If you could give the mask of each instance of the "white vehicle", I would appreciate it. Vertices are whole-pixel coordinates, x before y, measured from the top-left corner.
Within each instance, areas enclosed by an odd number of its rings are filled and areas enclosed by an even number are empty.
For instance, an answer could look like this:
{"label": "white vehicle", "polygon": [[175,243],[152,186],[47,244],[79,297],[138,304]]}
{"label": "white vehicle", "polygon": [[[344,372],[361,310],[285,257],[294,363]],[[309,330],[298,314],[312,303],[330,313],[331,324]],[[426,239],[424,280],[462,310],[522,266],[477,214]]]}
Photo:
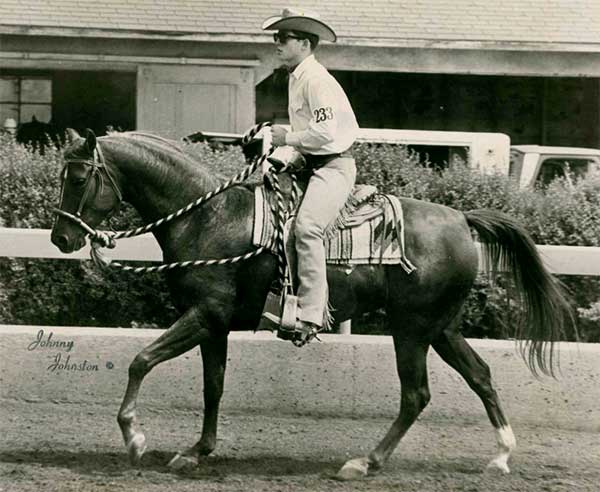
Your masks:
{"label": "white vehicle", "polygon": [[559,177],[565,177],[569,179],[578,178],[596,170],[600,172],[600,149],[530,145],[510,145],[510,139],[508,135],[500,133],[426,131],[413,130],[361,129],[359,139],[363,142],[398,144],[406,145],[419,152],[423,149],[438,147],[444,150],[443,157],[450,167],[457,161],[469,163],[470,167],[485,173],[496,172],[513,177],[518,180],[520,188],[532,188],[537,185],[546,186],[553,180]]}
{"label": "white vehicle", "polygon": [[532,188],[537,185],[545,187],[553,180],[559,177],[575,179],[594,171],[600,171],[600,149],[530,145],[510,145],[510,136],[500,133],[429,131],[412,130],[362,129],[358,140],[364,142],[397,144],[406,145],[419,152],[436,147],[443,149],[442,158],[451,166],[458,162],[468,162],[470,167],[485,173],[498,173],[511,176],[518,180],[519,188]]}
{"label": "white vehicle", "polygon": [[[431,159],[434,164],[452,166],[459,162],[468,163],[470,167],[484,173],[498,173],[511,176],[517,179],[521,188],[533,187],[538,183],[543,187],[558,176],[579,177],[593,170],[600,170],[600,149],[530,145],[510,145],[510,137],[502,133],[382,129],[362,128],[359,133],[358,141],[363,143],[404,145],[428,157],[430,153],[435,152],[436,160]],[[191,141],[205,141],[239,145],[242,135],[207,132],[199,132],[185,138]],[[262,144],[263,150],[270,145],[270,132],[265,134]]]}
{"label": "white vehicle", "polygon": [[[457,162],[468,162],[471,167],[486,172],[494,169],[503,174],[508,174],[510,139],[508,135],[499,133],[439,131],[360,128],[357,141],[367,143],[382,143],[400,145],[404,145],[424,155],[435,153],[436,158],[433,162],[437,165],[442,165],[446,163],[451,166]],[[200,141],[219,142],[225,144],[239,144],[241,140],[241,135],[215,132],[198,132],[185,138],[190,142]],[[264,135],[266,147],[270,141],[270,134]]]}
{"label": "white vehicle", "polygon": [[377,129],[361,129],[358,138],[360,142],[397,144],[404,145],[422,154],[427,154],[434,149],[440,149],[436,157],[444,162],[433,161],[439,165],[445,163],[450,166],[454,165],[458,162],[467,162],[471,168],[486,172],[498,172],[502,174],[508,174],[509,166],[510,137],[502,133],[412,130]]}
{"label": "white vehicle", "polygon": [[519,180],[519,188],[532,188],[537,184],[545,187],[553,180],[559,177],[565,177],[569,179],[581,177],[590,172],[600,171],[600,149],[530,145],[511,145],[509,175]]}

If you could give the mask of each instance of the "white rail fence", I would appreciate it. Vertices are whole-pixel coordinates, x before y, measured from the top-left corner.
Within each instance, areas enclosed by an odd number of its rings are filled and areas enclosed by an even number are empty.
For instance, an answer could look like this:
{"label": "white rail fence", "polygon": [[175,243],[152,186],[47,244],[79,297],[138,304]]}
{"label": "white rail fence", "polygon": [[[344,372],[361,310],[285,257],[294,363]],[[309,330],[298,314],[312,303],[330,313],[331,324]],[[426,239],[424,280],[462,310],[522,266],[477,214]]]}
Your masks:
{"label": "white rail fence", "polygon": [[[30,229],[0,228],[0,257],[58,259],[85,260],[90,258],[89,244],[77,252],[69,254],[62,254],[50,241],[50,230],[44,229]],[[554,274],[600,276],[600,247],[551,246],[545,245],[537,246],[545,265]],[[114,260],[125,261],[143,261],[158,262],[162,261],[162,253],[154,237],[150,233],[145,235],[119,240],[115,249],[105,250],[106,256]],[[350,333],[350,322],[340,325],[340,333]]]}
{"label": "white rail fence", "polygon": [[[69,254],[62,254],[50,241],[50,230],[44,229],[32,229],[0,228],[0,257],[63,259],[85,260],[90,258],[88,245],[79,251]],[[585,275],[600,276],[600,247],[553,246],[545,245],[539,245],[538,249],[547,268],[553,273],[571,275]],[[157,262],[162,261],[162,253],[157,243],[151,234],[118,240],[116,248],[103,250],[107,256],[115,260],[124,261],[146,261]]]}

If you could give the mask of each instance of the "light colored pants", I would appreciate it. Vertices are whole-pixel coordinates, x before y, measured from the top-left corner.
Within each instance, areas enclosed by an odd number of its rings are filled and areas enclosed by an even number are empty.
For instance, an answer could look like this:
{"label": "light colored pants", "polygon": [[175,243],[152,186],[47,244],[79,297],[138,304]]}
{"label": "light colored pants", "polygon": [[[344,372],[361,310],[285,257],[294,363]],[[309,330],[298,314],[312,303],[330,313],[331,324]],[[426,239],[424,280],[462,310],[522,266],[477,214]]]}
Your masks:
{"label": "light colored pants", "polygon": [[314,323],[319,327],[323,325],[327,296],[326,260],[323,238],[325,229],[337,216],[350,194],[356,180],[356,168],[354,158],[340,157],[329,162],[324,166],[314,172],[310,179],[296,218],[295,233],[295,245],[297,253],[299,286],[298,293],[299,320]]}

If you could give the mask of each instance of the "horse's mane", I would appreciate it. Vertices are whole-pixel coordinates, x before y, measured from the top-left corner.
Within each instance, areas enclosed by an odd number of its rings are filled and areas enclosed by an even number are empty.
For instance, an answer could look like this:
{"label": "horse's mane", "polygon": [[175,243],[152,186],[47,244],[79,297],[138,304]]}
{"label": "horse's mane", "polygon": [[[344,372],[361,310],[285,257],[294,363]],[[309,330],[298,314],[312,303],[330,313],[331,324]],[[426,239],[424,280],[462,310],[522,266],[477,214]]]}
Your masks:
{"label": "horse's mane", "polygon": [[198,159],[185,149],[180,142],[166,138],[156,134],[146,132],[134,131],[130,131],[128,132],[111,132],[108,136],[117,136],[131,139],[139,143],[144,144],[150,148],[144,150],[153,150],[163,153],[168,158],[178,157],[184,159],[191,159],[198,162]]}
{"label": "horse's mane", "polygon": [[140,140],[148,140],[156,143],[161,146],[168,147],[176,151],[183,152],[180,142],[168,139],[159,135],[147,132],[133,131],[128,132],[120,133],[120,135],[128,136]]}
{"label": "horse's mane", "polygon": [[220,179],[212,173],[202,161],[188,149],[186,149],[184,143],[162,137],[152,133],[136,131],[127,132],[112,132],[107,135],[108,139],[114,137],[133,145],[136,156],[155,168],[157,172],[162,172],[165,176],[173,171],[186,174],[187,178],[191,177],[195,180],[200,180],[207,186],[220,184]]}

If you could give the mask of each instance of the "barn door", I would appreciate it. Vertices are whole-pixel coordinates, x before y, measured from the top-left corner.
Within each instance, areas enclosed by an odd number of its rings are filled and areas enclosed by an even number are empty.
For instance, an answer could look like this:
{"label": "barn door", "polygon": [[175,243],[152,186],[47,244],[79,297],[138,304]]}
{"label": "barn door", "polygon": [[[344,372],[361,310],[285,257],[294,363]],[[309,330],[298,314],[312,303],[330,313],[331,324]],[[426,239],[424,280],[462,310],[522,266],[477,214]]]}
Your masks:
{"label": "barn door", "polygon": [[239,67],[148,65],[139,68],[138,74],[137,129],[151,131],[172,138],[179,138],[198,131],[213,131],[241,133],[253,124],[255,118],[253,73],[251,69]]}

